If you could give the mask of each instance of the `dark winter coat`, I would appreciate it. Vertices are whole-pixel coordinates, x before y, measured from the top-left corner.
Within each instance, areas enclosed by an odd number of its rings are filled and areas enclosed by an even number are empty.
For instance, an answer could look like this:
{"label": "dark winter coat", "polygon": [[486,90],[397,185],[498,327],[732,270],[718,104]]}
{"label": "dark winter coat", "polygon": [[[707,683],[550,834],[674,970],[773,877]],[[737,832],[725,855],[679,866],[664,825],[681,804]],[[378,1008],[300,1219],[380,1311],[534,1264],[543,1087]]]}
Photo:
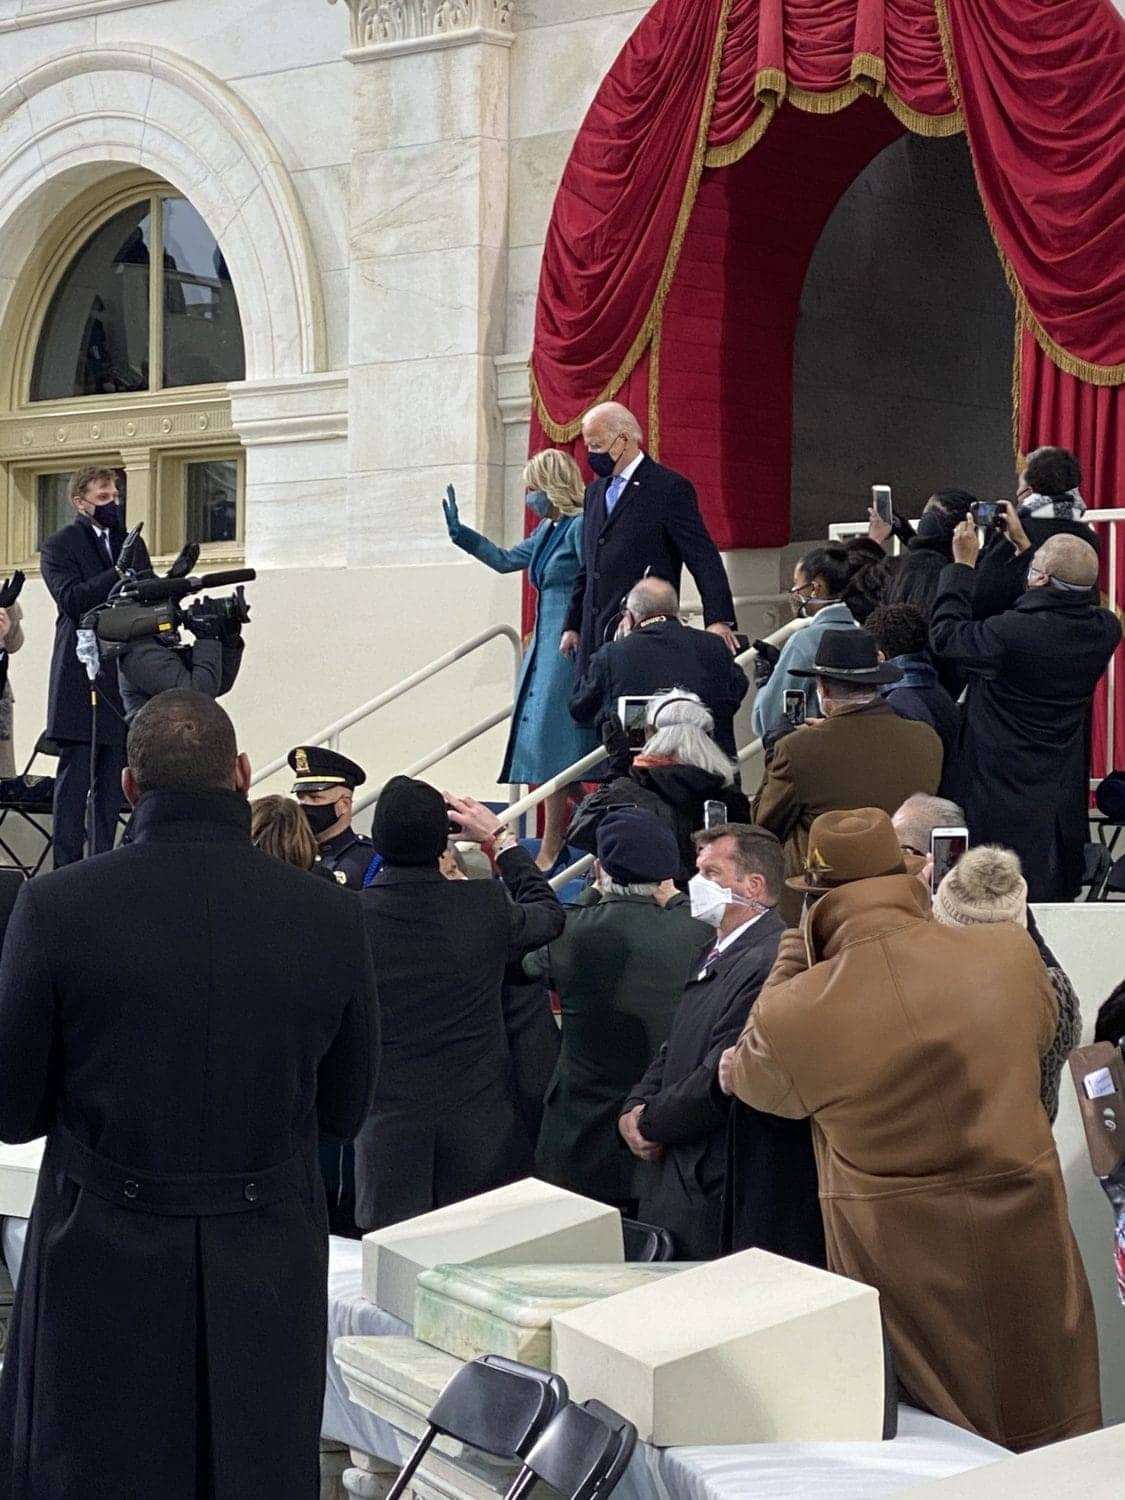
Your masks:
{"label": "dark winter coat", "polygon": [[1027,587],[1028,572],[1035,550],[1054,534],[1075,535],[1100,552],[1100,543],[1095,529],[1083,522],[1046,515],[1020,517],[1021,524],[1031,544],[1031,549],[1021,554],[1016,551],[1003,531],[990,531],[975,568],[972,618],[981,620],[1014,608]]}
{"label": "dark winter coat", "polygon": [[[89,742],[91,737],[90,687],[86,672],[76,655],[78,623],[88,611],[105,602],[118,578],[91,523],[84,517],[78,517],[45,541],[39,554],[42,578],[58,609],[50,673],[46,735],[53,740]],[[97,743],[124,746],[125,730],[116,663],[104,664],[96,680],[101,697],[97,718]],[[111,550],[116,558],[126,537],[121,526],[110,530]],[[139,540],[135,563],[139,571],[150,566],[144,543]]]}
{"label": "dark winter coat", "polygon": [[[784,924],[775,911],[759,918],[703,971],[692,971],[676,1013],[669,1038],[639,1083],[632,1088],[619,1113],[644,1105],[638,1128],[644,1137],[666,1148],[662,1162],[639,1166],[640,1219],[671,1230],[679,1259],[711,1259],[723,1253],[724,1206],[734,1225],[734,1248],[764,1248],[792,1258],[807,1259],[810,1239],[822,1235],[811,1134],[806,1122],[783,1121],[746,1108],[721,1092],[716,1077],[721,1052],[737,1042],[750,1010],[773,964]],[[739,1123],[740,1158],[728,1176],[728,1146],[732,1109],[744,1117]]]}
{"label": "dark winter coat", "polygon": [[931,613],[942,569],[952,561],[952,531],[948,536],[922,538],[915,536],[904,553],[900,555],[899,565],[891,579],[887,595],[887,604],[908,603],[918,608],[928,619]]}
{"label": "dark winter coat", "polygon": [[899,717],[929,725],[941,739],[944,758],[940,792],[944,795],[953,783],[961,725],[961,710],[940,681],[937,671],[925,653],[896,657],[892,664],[900,667],[904,674],[902,681],[882,691],[885,700]]}
{"label": "dark winter coat", "polygon": [[533,1150],[514,1093],[502,998],[505,970],[511,960],[553,939],[563,928],[566,913],[526,849],[515,846],[496,860],[501,880],[447,881],[436,867],[385,866],[360,898],[374,955],[380,993],[384,1061],[371,1113],[356,1141],[356,1222],[364,1230],[382,1227],[503,1185],[529,1172]]}
{"label": "dark winter coat", "polygon": [[175,647],[162,638],[151,636],[132,645],[118,662],[118,685],[126,717],[129,722],[150,698],[169,690],[194,690],[214,699],[223,696],[234,686],[241,664],[245,644],[240,636],[224,641],[217,639],[196,639],[193,644]]}
{"label": "dark winter coat", "polygon": [[676,833],[682,863],[677,882],[683,888],[695,872],[696,853],[692,835],[703,828],[706,801],[721,801],[726,807],[726,821],[749,822],[750,802],[737,786],[724,786],[719,776],[694,766],[647,764],[638,756],[629,775],[617,776],[593,793],[577,808],[567,835],[569,845],[596,854],[596,837],[601,818],[613,807],[636,806],[655,813]]}
{"label": "dark winter coat", "polygon": [[15,1142],[48,1135],[0,1389],[0,1495],[6,1500],[83,1500],[95,1496],[231,1500],[265,1494],[315,1500],[325,1365],[327,1219],[316,1155],[317,1131],[350,1139],[365,1116],[378,1067],[378,1028],[375,983],[358,902],[253,848],[248,803],[235,794],[155,792],[137,806],[133,844],[28,882],[9,926],[0,969],[0,1137]]}
{"label": "dark winter coat", "polygon": [[668,618],[641,626],[619,641],[610,642],[596,651],[583,678],[578,683],[570,701],[570,712],[578,722],[598,726],[606,716],[617,712],[617,700],[623,696],[647,696],[665,689],[679,688],[696,693],[712,713],[715,723],[713,739],[733,761],[737,753],[733,719],[749,688],[748,679],[723,640],[715,634],[684,626],[678,619]]}
{"label": "dark winter coat", "polygon": [[688,900],[680,895],[663,908],[651,896],[591,895],[587,903],[568,908],[565,931],[548,947],[524,960],[525,972],[542,977],[559,993],[562,1019],[562,1050],[546,1101],[537,1157],[537,1173],[558,1185],[610,1204],[632,1200],[635,1161],[616,1129],[622,1099],[665,1042],[688,977],[714,932],[691,916]]}
{"label": "dark winter coat", "polygon": [[1096,590],[1076,594],[1044,586],[1024,592],[1014,608],[983,622],[973,620],[974,569],[955,563],[944,571],[931,626],[931,649],[970,675],[953,795],[966,811],[972,841],[1002,844],[1019,854],[1031,902],[1072,900],[1080,888],[1087,827],[1088,727],[1094,691],[1122,635],[1113,613],[1098,607]]}
{"label": "dark winter coat", "polygon": [[584,505],[583,553],[564,626],[581,634],[576,671],[583,673],[593,653],[610,638],[623,606],[621,601],[646,571],[671,583],[679,591],[683,567],[687,568],[699,588],[706,624],[735,622],[734,606],[721,556],[700,515],[695,489],[686,478],[644,456],[607,519],[605,496],[610,481],[599,479],[586,489]]}

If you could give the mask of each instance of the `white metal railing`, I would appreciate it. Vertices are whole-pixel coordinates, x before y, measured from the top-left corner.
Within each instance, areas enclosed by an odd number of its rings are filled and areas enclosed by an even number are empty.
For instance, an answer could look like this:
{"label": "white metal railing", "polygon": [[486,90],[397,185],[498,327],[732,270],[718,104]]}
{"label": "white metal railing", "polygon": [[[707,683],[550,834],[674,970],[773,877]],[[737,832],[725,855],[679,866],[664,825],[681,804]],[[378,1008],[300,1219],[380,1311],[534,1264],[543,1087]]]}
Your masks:
{"label": "white metal railing", "polygon": [[[518,632],[510,625],[496,625],[454,648],[328,726],[298,742],[307,745],[325,745],[338,751],[341,734],[401,697],[406,693],[496,639],[505,637],[514,649],[514,677],[518,677],[522,656],[522,644]],[[514,710],[514,702],[483,719],[416,763],[405,774],[414,775],[477,738],[508,718]],[[288,756],[282,755],[253,774],[251,785],[257,785],[286,767]],[[355,811],[361,810],[375,800],[378,793],[376,788],[356,804]]]}
{"label": "white metal railing", "polygon": [[[1125,521],[1125,509],[1120,508],[1088,509],[1082,519],[1094,527],[1105,527],[1108,531],[1106,598],[1109,605],[1125,623],[1125,603],[1119,594],[1118,526]],[[1114,770],[1116,757],[1116,711],[1119,661],[1123,651],[1120,647],[1109,663],[1106,674],[1106,771]],[[867,533],[869,522],[837,523],[829,527],[830,540],[841,540]],[[898,539],[894,538],[893,553],[899,552]],[[1090,786],[1098,784],[1094,778]]]}

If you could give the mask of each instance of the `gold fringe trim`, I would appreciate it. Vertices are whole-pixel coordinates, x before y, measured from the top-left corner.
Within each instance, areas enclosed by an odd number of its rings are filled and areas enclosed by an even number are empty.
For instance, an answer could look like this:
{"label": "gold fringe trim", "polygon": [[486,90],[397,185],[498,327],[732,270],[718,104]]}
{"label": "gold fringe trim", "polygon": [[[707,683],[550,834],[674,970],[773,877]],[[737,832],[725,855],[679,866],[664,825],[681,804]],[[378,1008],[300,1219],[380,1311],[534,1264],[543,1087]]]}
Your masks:
{"label": "gold fringe trim", "polygon": [[[662,320],[664,307],[675,273],[695,203],[705,164],[707,144],[727,35],[729,16],[733,0],[722,0],[713,47],[709,72],[688,179],[659,283],[648,314],[629,349],[621,366],[597,397],[588,403],[586,409],[611,399],[628,378],[651,342]],[[532,371],[531,378],[532,397],[545,433],[555,442],[570,443],[581,432],[582,414],[569,423],[557,423],[547,410]],[[650,412],[656,398],[650,378]]]}
{"label": "gold fringe trim", "polygon": [[850,79],[860,86],[862,90],[876,97],[880,96],[886,84],[886,70],[885,59],[870,52],[860,52],[853,55],[850,70]]}
{"label": "gold fringe trim", "polygon": [[754,96],[760,100],[764,94],[774,94],[779,101],[785,97],[788,86],[787,76],[783,70],[771,67],[760,70],[755,77],[754,84]]}
{"label": "gold fringe trim", "polygon": [[763,99],[759,105],[759,111],[752,125],[733,141],[721,146],[709,148],[705,158],[705,166],[710,169],[722,168],[735,164],[760,141],[775,116],[778,105],[771,100]]}
{"label": "gold fringe trim", "polygon": [[[1101,365],[1085,360],[1065,349],[1050,336],[1031,308],[1026,295],[998,238],[985,196],[982,191],[970,142],[970,154],[981,207],[1001,266],[1016,305],[1017,325],[1022,321],[1042,349],[1061,370],[1090,385],[1104,387],[1125,384],[1125,362],[1114,365]],[[962,94],[954,53],[946,0],[934,0],[935,10],[950,90],[959,110],[963,115]]]}
{"label": "gold fringe trim", "polygon": [[908,104],[890,88],[886,86],[880,96],[881,101],[910,132],[929,138],[947,138],[964,132],[964,122],[961,110],[957,109],[948,114],[936,115],[921,113]]}
{"label": "gold fringe trim", "polygon": [[831,114],[851,105],[863,92],[857,83],[848,83],[833,90],[822,92],[809,90],[789,84],[786,99],[802,111],[815,114]]}
{"label": "gold fringe trim", "polygon": [[1022,399],[1022,350],[1024,326],[1018,307],[1014,319],[1014,336],[1011,383],[1012,443],[1017,472],[1021,472],[1024,464],[1024,456],[1021,451],[1020,438]]}
{"label": "gold fringe trim", "polygon": [[660,456],[661,438],[659,397],[660,387],[660,368],[662,337],[662,316],[654,328],[650,351],[648,386],[648,435],[647,448],[651,456],[658,461]]}

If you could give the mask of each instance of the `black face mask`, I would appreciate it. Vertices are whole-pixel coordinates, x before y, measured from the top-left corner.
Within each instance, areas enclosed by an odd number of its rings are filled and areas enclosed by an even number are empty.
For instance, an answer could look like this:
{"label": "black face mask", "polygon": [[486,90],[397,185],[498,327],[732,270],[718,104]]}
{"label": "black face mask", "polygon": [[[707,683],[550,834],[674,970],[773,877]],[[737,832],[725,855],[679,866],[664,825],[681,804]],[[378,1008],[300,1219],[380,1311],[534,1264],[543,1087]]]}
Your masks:
{"label": "black face mask", "polygon": [[119,506],[115,501],[96,507],[90,519],[98,526],[107,529],[114,529],[121,524],[122,518]]}
{"label": "black face mask", "polygon": [[917,523],[916,534],[920,540],[939,543],[951,542],[956,523],[945,511],[936,509],[924,512]]}
{"label": "black face mask", "polygon": [[327,804],[302,804],[308,822],[315,836],[319,838],[340,818],[336,802]]}

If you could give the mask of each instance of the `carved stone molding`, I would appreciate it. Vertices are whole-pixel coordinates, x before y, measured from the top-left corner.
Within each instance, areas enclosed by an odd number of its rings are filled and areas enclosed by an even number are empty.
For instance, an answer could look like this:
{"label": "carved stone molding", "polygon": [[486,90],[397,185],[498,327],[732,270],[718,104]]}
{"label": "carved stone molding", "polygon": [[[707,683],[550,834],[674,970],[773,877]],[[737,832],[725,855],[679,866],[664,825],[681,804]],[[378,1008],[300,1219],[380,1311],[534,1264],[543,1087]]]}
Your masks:
{"label": "carved stone molding", "polygon": [[124,447],[135,448],[143,446],[176,447],[206,445],[234,437],[229,401],[211,398],[174,407],[124,407],[91,411],[74,409],[39,414],[29,410],[0,418],[0,460],[11,462],[35,461],[62,456],[120,452]]}
{"label": "carved stone molding", "polygon": [[345,0],[349,11],[352,48],[363,49],[406,43],[438,45],[460,39],[461,33],[478,33],[490,39],[511,40],[515,0]]}

